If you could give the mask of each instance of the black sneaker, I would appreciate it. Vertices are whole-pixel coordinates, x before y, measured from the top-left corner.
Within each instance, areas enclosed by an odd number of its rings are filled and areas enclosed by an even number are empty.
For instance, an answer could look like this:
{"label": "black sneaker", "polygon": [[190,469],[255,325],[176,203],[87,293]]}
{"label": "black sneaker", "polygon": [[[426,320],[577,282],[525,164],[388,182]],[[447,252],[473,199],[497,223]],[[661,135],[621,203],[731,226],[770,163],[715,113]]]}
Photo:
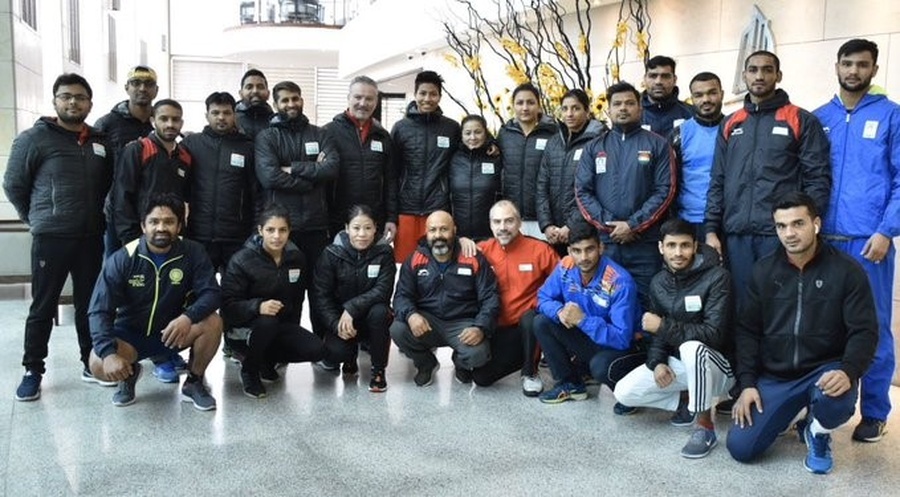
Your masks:
{"label": "black sneaker", "polygon": [[420,387],[424,387],[429,385],[433,382],[433,378],[434,372],[439,368],[439,364],[440,363],[436,362],[432,365],[417,368],[417,372],[414,378],[415,384]]}
{"label": "black sneaker", "polygon": [[33,401],[39,399],[41,394],[41,388],[42,374],[27,370],[16,390],[15,399],[18,401]]}
{"label": "black sneaker", "polygon": [[113,387],[118,385],[119,382],[102,380],[94,376],[90,370],[86,367],[82,370],[81,379],[82,381],[88,383],[94,383],[104,387]]}
{"label": "black sneaker", "polygon": [[186,402],[192,402],[195,409],[204,411],[216,410],[216,402],[201,378],[196,381],[185,381],[181,391],[182,395],[182,400]]}
{"label": "black sneaker", "polygon": [[855,428],[852,435],[853,440],[861,442],[874,443],[880,441],[886,432],[886,427],[884,422],[873,418],[863,417],[860,422]]}
{"label": "black sneaker", "polygon": [[733,407],[736,399],[731,399],[729,398],[718,403],[715,407],[715,411],[717,415],[724,416],[731,416]]}
{"label": "black sneaker", "polygon": [[125,380],[118,383],[118,389],[114,394],[112,398],[113,405],[120,407],[128,406],[135,402],[135,386],[142,372],[142,367],[139,362],[132,364],[133,374]]}
{"label": "black sneaker", "polygon": [[638,407],[628,406],[623,404],[619,402],[616,402],[613,408],[614,414],[621,416],[626,416],[634,414],[638,412]]}
{"label": "black sneaker", "polygon": [[266,389],[260,380],[260,375],[253,373],[241,371],[240,375],[243,387],[243,393],[249,397],[258,399],[266,397],[267,395]]}
{"label": "black sneaker", "polygon": [[354,360],[349,362],[344,362],[342,368],[342,374],[346,376],[356,376],[359,372],[358,361]]}
{"label": "black sneaker", "polygon": [[317,362],[316,365],[325,371],[330,372],[335,372],[339,370],[340,365],[324,359]]}
{"label": "black sneaker", "polygon": [[272,383],[277,382],[280,378],[280,376],[276,369],[274,365],[263,365],[258,375],[260,379],[264,382],[268,383]]}
{"label": "black sneaker", "polygon": [[678,406],[676,410],[670,418],[670,424],[677,427],[693,426],[695,415],[690,412],[687,405],[688,401],[686,398],[681,398]]}
{"label": "black sneaker", "polygon": [[468,384],[472,383],[473,379],[473,375],[472,370],[456,367],[454,376],[455,376],[456,381],[462,384]]}
{"label": "black sneaker", "polygon": [[387,391],[387,386],[384,369],[377,369],[373,368],[371,372],[371,379],[369,385],[369,392],[379,393]]}

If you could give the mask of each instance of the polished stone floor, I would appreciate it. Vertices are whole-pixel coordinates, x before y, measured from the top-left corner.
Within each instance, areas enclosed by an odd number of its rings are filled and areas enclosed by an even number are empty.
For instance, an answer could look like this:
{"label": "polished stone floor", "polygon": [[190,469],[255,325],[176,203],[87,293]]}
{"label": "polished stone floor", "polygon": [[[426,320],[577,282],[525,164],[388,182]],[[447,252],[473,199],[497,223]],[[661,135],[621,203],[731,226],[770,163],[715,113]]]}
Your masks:
{"label": "polished stone floor", "polygon": [[895,415],[889,422],[890,433],[880,443],[868,445],[850,442],[851,423],[835,433],[835,470],[830,476],[812,476],[801,467],[805,448],[792,436],[783,436],[760,462],[744,466],[731,460],[723,444],[728,419],[719,418],[720,445],[704,460],[685,460],[678,453],[690,430],[669,426],[665,413],[648,411],[625,418],[612,414],[612,393],[591,388],[589,400],[550,406],[522,396],[517,377],[510,377],[488,389],[455,383],[448,353],[440,351],[442,366],[432,386],[418,389],[412,382],[412,365],[393,348],[388,372],[389,390],[383,394],[368,393],[368,357],[361,355],[362,376],[346,379],[303,364],[289,365],[284,380],[270,387],[268,399],[250,400],[241,393],[237,366],[217,356],[206,376],[220,407],[214,412],[200,412],[180,400],[178,389],[145,374],[137,386],[138,401],[130,407],[118,408],[109,403],[114,389],[81,382],[73,326],[55,327],[41,399],[34,402],[14,402],[13,393],[21,375],[21,336],[28,303],[24,301],[0,302],[0,490],[7,496],[94,495],[328,495],[340,496],[413,495],[573,495],[774,496],[839,495],[886,496],[900,493],[900,426]]}

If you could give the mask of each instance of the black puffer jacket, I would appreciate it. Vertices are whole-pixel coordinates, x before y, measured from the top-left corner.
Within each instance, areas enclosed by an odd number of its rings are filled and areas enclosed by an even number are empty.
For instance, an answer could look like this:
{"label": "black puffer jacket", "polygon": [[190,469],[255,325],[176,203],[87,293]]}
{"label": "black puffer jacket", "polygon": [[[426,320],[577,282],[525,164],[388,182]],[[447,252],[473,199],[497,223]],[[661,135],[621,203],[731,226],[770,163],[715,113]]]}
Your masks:
{"label": "black puffer jacket", "polygon": [[606,132],[608,128],[602,122],[591,119],[587,124],[582,133],[570,141],[567,128],[561,123],[557,132],[547,144],[538,174],[536,198],[537,217],[541,231],[552,225],[559,227],[569,225],[571,217],[581,217],[576,207],[574,181],[576,170],[585,146],[592,140]]}
{"label": "black puffer jacket", "polygon": [[150,136],[129,143],[119,156],[115,172],[115,180],[111,195],[116,231],[119,240],[124,245],[141,235],[141,211],[151,195],[162,192],[175,194],[187,202],[191,202],[190,187],[190,178],[192,166],[192,157],[180,144],[169,154],[154,132]]}
{"label": "black puffer jacket", "polygon": [[336,333],[338,321],[345,310],[355,319],[363,319],[371,307],[376,304],[390,305],[390,301],[393,291],[396,268],[390,245],[377,243],[363,252],[352,247],[346,232],[340,232],[334,244],[328,246],[318,260],[315,273],[312,300],[322,322],[326,324],[329,333]]}
{"label": "black puffer jacket", "polygon": [[142,137],[149,135],[153,130],[151,121],[143,122],[132,116],[128,106],[129,101],[125,100],[117,104],[105,115],[96,120],[94,125],[96,129],[106,135],[108,145],[112,152],[111,157],[114,161],[128,143]]}
{"label": "black puffer jacket", "polygon": [[404,214],[427,215],[437,210],[447,210],[449,206],[449,193],[447,178],[450,161],[460,142],[461,136],[460,126],[457,121],[444,117],[439,107],[435,112],[424,114],[419,112],[415,102],[410,102],[405,118],[395,124],[391,132],[394,148],[394,159],[399,177],[398,212]]}
{"label": "black puffer jacket", "polygon": [[800,270],[788,260],[784,249],[780,248],[754,265],[746,301],[741,310],[735,333],[736,377],[740,389],[755,387],[760,376],[769,375],[786,380],[800,378],[824,364],[838,362],[851,381],[856,381],[866,372],[874,356],[878,340],[879,328],[872,291],[866,273],[854,259],[819,239],[815,256]]}
{"label": "black puffer jacket", "polygon": [[270,122],[275,115],[271,107],[265,102],[253,105],[248,105],[243,100],[236,104],[235,115],[237,124],[242,133],[253,139],[263,130],[269,127]]}
{"label": "black puffer jacket", "polygon": [[503,164],[500,156],[494,157],[487,156],[487,149],[495,143],[490,139],[485,145],[472,151],[462,144],[452,158],[449,175],[451,210],[457,229],[457,235],[479,240],[491,237],[492,233],[490,228],[489,209],[498,198],[501,186],[501,176]]}
{"label": "black puffer jacket", "polygon": [[[273,118],[270,127],[260,132],[255,141],[256,167],[257,175],[263,189],[264,203],[277,202],[288,208],[295,231],[306,231],[327,230],[329,226],[327,193],[338,174],[339,155],[329,135],[316,126],[311,124],[304,114],[293,120],[286,120],[279,114]],[[317,156],[324,152],[325,160],[317,163]],[[290,167],[291,173],[284,172],[281,167]]]}
{"label": "black puffer jacket", "polygon": [[191,154],[194,164],[191,177],[191,188],[192,200],[186,235],[190,238],[203,241],[223,241],[239,243],[252,233],[255,217],[261,210],[260,202],[261,192],[255,172],[253,141],[245,135],[236,131],[224,135],[217,133],[208,126],[202,132],[189,135],[182,141],[182,145]]}
{"label": "black puffer jacket", "polygon": [[4,178],[4,189],[22,221],[29,225],[32,235],[80,236],[99,235],[104,230],[103,202],[111,184],[113,172],[112,160],[103,135],[87,125],[81,133],[68,131],[57,124],[55,118],[42,117],[29,129],[23,132],[13,141]]}
{"label": "black puffer jacket", "polygon": [[360,134],[352,120],[344,112],[335,116],[332,122],[323,126],[323,130],[331,135],[340,156],[339,175],[332,192],[331,215],[332,226],[345,224],[347,211],[352,205],[359,204],[367,205],[374,210],[376,223],[380,228],[386,222],[397,223],[397,175],[394,168],[391,136],[378,122],[373,120],[366,141],[362,143]]}
{"label": "black puffer jacket", "polygon": [[502,191],[503,197],[512,201],[520,209],[523,220],[537,220],[537,210],[535,204],[535,194],[537,187],[538,170],[548,142],[557,133],[557,125],[555,121],[546,117],[541,120],[528,136],[525,136],[519,123],[514,120],[510,120],[501,127],[497,139],[503,158]]}
{"label": "black puffer jacket", "polygon": [[678,346],[687,341],[699,341],[730,358],[733,348],[732,323],[732,292],[729,272],[719,265],[719,256],[712,248],[700,243],[693,266],[677,273],[665,269],[654,276],[649,287],[650,312],[663,317],[661,325],[652,341],[646,364],[651,370],[661,363],[666,363],[669,356],[678,357]]}
{"label": "black puffer jacket", "polygon": [[270,255],[264,250],[261,235],[253,235],[247,240],[242,248],[231,257],[222,280],[222,317],[229,325],[237,327],[247,326],[259,316],[259,306],[264,301],[272,299],[280,300],[284,306],[277,316],[280,322],[299,324],[303,305],[304,288],[306,276],[303,272],[306,266],[304,254],[289,240],[283,251],[281,264],[277,265]]}

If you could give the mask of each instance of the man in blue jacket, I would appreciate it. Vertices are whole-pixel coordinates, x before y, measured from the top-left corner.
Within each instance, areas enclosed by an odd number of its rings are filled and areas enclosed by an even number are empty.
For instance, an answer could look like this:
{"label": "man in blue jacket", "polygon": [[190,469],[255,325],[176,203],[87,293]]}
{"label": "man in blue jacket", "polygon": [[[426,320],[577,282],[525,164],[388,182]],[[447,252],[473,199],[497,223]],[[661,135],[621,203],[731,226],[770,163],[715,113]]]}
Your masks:
{"label": "man in blue jacket", "polygon": [[557,382],[554,388],[541,394],[538,398],[544,403],[556,404],[569,400],[585,400],[588,395],[579,367],[572,360],[588,367],[593,378],[612,389],[616,386],[609,376],[609,366],[616,359],[625,355],[631,347],[634,334],[638,326],[640,313],[635,282],[625,269],[604,255],[604,246],[593,227],[578,223],[570,233],[568,249],[570,254],[563,258],[538,292],[538,310],[533,323],[534,332]]}
{"label": "man in blue jacket", "polygon": [[222,332],[222,320],[215,311],[220,306],[221,298],[213,267],[202,245],[178,237],[184,222],[184,203],[175,194],[159,193],[151,196],[143,213],[141,224],[143,236],[127,244],[107,259],[94,290],[89,313],[93,349],[90,359],[91,371],[96,378],[120,383],[113,397],[113,405],[126,406],[135,402],[135,385],[141,373],[140,359],[161,356],[190,347],[189,373],[182,388],[183,400],[192,402],[198,410],[214,410],[217,404],[202,381],[205,370],[218,349]]}
{"label": "man in blue jacket", "polygon": [[56,117],[41,117],[33,127],[21,133],[12,144],[4,179],[4,191],[23,222],[28,225],[32,236],[31,258],[32,300],[25,326],[23,366],[27,369],[15,394],[16,401],[38,400],[57,303],[67,277],[71,273],[75,314],[75,326],[83,365],[82,381],[97,382],[88,369],[88,357],[91,346],[87,315],[88,302],[102,263],[103,203],[112,180],[112,157],[104,136],[84,122],[92,107],[92,88],[81,75],[64,73],[55,80],[52,90]]}
{"label": "man in blue jacket", "polygon": [[879,326],[878,348],[871,366],[860,382],[862,420],[853,433],[853,440],[876,443],[885,433],[885,422],[891,409],[889,391],[895,364],[893,338],[891,330],[893,282],[895,254],[891,238],[900,235],[900,107],[874,88],[871,80],[877,73],[878,46],[869,40],[853,39],[839,47],[835,68],[840,88],[839,93],[832,100],[815,111],[831,141],[831,159],[834,181],[830,200],[822,229],[825,238],[842,251],[855,258],[866,270],[876,303]]}

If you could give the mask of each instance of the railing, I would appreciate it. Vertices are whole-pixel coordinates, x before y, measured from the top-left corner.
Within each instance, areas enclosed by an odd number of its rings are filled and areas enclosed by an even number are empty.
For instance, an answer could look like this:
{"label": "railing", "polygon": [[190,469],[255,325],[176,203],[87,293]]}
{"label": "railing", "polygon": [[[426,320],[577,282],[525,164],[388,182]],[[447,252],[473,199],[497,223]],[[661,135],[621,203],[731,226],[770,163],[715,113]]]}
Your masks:
{"label": "railing", "polygon": [[340,28],[376,0],[245,0],[240,2],[240,25],[262,24],[335,26]]}

